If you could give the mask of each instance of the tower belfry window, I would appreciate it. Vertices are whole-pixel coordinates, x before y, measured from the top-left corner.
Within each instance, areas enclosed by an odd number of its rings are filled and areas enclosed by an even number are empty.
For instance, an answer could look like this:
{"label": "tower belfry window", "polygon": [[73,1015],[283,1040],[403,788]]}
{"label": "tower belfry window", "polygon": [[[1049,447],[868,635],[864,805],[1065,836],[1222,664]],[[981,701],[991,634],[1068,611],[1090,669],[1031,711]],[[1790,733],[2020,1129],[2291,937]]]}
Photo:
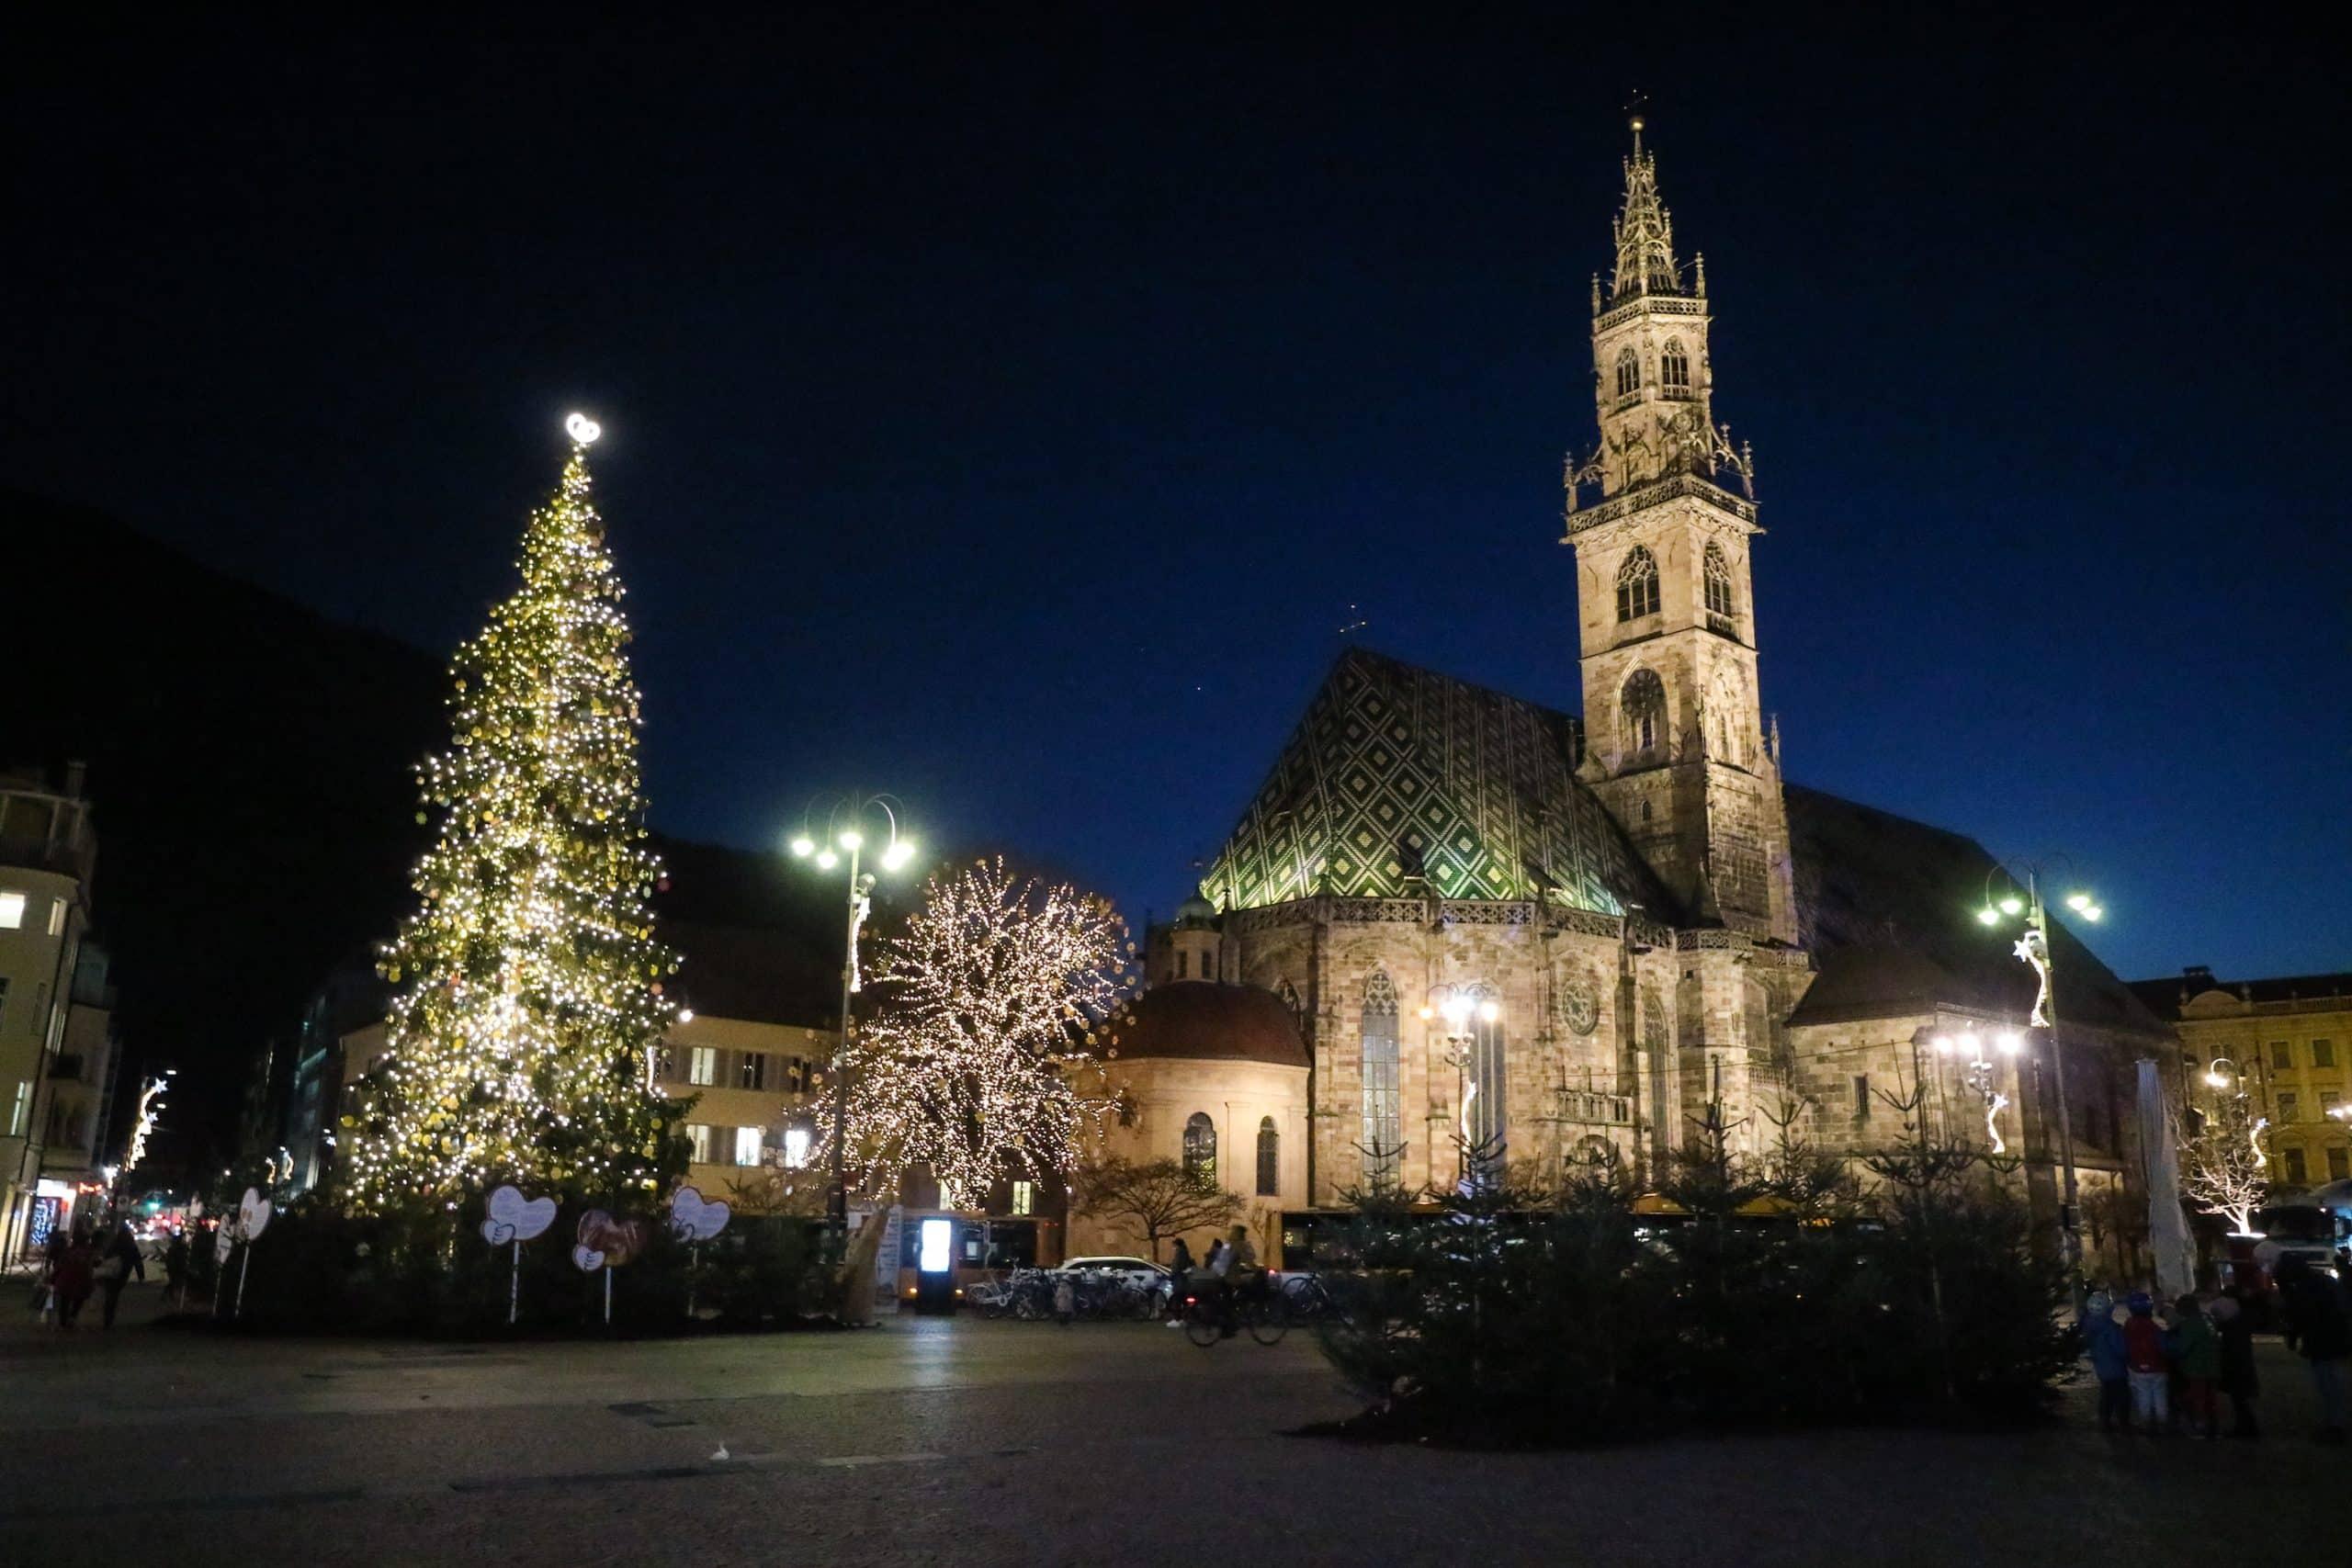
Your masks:
{"label": "tower belfry window", "polygon": [[1626,556],[1621,565],[1616,580],[1617,618],[1622,623],[1657,613],[1660,605],[1658,572],[1655,559],[1645,547],[1635,546]]}
{"label": "tower belfry window", "polygon": [[1633,753],[1647,752],[1658,745],[1666,700],[1662,681],[1656,672],[1645,668],[1634,671],[1623,687],[1620,706],[1624,750]]}
{"label": "tower belfry window", "polygon": [[1690,365],[1685,349],[1679,339],[1668,341],[1661,356],[1661,386],[1669,392],[1689,390],[1690,386]]}
{"label": "tower belfry window", "polygon": [[1641,384],[1641,374],[1638,357],[1634,349],[1629,345],[1621,350],[1615,364],[1615,378],[1616,394],[1620,399],[1631,396],[1639,391]]}
{"label": "tower belfry window", "polygon": [[1726,558],[1719,546],[1711,542],[1705,548],[1703,559],[1703,582],[1706,609],[1710,614],[1728,617],[1735,614],[1731,577]]}

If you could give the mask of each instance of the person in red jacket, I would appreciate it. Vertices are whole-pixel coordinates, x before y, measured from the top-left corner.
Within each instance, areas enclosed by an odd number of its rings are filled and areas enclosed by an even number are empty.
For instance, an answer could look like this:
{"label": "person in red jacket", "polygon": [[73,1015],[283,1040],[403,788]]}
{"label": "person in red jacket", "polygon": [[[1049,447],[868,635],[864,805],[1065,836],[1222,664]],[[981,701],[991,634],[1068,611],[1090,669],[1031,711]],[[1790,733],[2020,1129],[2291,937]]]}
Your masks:
{"label": "person in red jacket", "polygon": [[2154,1316],[2154,1303],[2146,1292],[2135,1292],[2128,1300],[2130,1316],[2124,1326],[2125,1351],[2134,1419],[2152,1436],[2162,1435],[2169,1426],[2168,1360],[2165,1348],[2162,1328]]}

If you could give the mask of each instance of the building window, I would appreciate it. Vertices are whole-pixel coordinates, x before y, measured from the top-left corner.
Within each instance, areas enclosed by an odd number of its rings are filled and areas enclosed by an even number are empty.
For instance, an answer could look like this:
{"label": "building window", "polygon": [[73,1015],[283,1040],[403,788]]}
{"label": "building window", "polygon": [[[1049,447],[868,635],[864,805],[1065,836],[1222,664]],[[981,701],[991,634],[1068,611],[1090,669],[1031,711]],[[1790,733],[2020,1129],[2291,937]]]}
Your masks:
{"label": "building window", "polygon": [[1661,385],[1669,391],[1688,391],[1690,385],[1690,366],[1686,352],[1679,339],[1671,339],[1666,344],[1661,356]]}
{"label": "building window", "polygon": [[717,1050],[712,1047],[691,1047],[689,1065],[688,1082],[697,1086],[715,1086],[717,1078]]}
{"label": "building window", "polygon": [[1257,1194],[1261,1196],[1278,1196],[1280,1192],[1279,1155],[1280,1136],[1273,1117],[1262,1117],[1257,1138]]}
{"label": "building window", "polygon": [[1393,984],[1384,970],[1375,970],[1367,983],[1362,1012],[1362,1134],[1366,1184],[1385,1189],[1397,1184],[1402,1149],[1399,1029],[1399,1008]]}
{"label": "building window", "polygon": [[2332,1039],[2314,1039],[2312,1043],[2312,1064],[2314,1067],[2331,1068],[2335,1066]]}
{"label": "building window", "polygon": [[2297,1093],[2284,1092],[2276,1095],[2278,1120],[2280,1124],[2290,1124],[2298,1119],[2299,1105]]}
{"label": "building window", "polygon": [[2287,1180],[2290,1185],[2302,1186],[2308,1182],[2308,1171],[2305,1151],[2300,1146],[2288,1148],[2282,1151]]}
{"label": "building window", "polygon": [[1711,614],[1727,617],[1735,614],[1731,578],[1726,558],[1719,546],[1711,542],[1705,548],[1703,558],[1703,581],[1706,610]]}
{"label": "building window", "polygon": [[758,1166],[763,1158],[763,1131],[756,1126],[737,1127],[734,1144],[734,1162],[739,1168]]}
{"label": "building window", "polygon": [[767,1055],[764,1052],[741,1052],[738,1074],[741,1088],[750,1090],[763,1090],[765,1086]]}
{"label": "building window", "polygon": [[1623,558],[1616,579],[1617,619],[1622,623],[1657,613],[1660,606],[1658,570],[1654,558],[1645,547],[1636,546]]}
{"label": "building window", "polygon": [[683,1128],[691,1146],[691,1164],[707,1164],[711,1162],[712,1127],[707,1124],[688,1123]]}
{"label": "building window", "polygon": [[797,1169],[804,1168],[808,1165],[812,1137],[810,1129],[805,1125],[794,1125],[786,1128],[783,1139],[783,1164],[786,1168]]}
{"label": "building window", "polygon": [[27,902],[26,895],[19,892],[0,892],[0,929],[13,930],[21,928]]}
{"label": "building window", "polygon": [[62,934],[68,905],[65,897],[52,897],[47,934],[51,937],[57,937]]}
{"label": "building window", "polygon": [[1634,349],[1630,345],[1622,348],[1615,364],[1616,395],[1621,399],[1638,392],[1641,383],[1641,376],[1638,357]]}
{"label": "building window", "polygon": [[0,976],[0,1031],[5,1031],[6,1011],[6,1000],[8,989],[8,979]]}
{"label": "building window", "polygon": [[2272,1066],[2276,1069],[2290,1069],[2293,1065],[2289,1042],[2280,1041],[2271,1043],[2270,1049]]}
{"label": "building window", "polygon": [[1662,682],[1656,672],[1645,668],[1636,670],[1627,680],[1621,694],[1621,719],[1623,750],[1634,755],[1647,752],[1658,746],[1666,701]]}
{"label": "building window", "polygon": [[1176,953],[1176,963],[1175,978],[1181,980],[1188,977],[1189,953],[1180,948]]}
{"label": "building window", "polygon": [[1852,1075],[1851,1085],[1853,1103],[1853,1114],[1860,1118],[1868,1118],[1871,1109],[1871,1092],[1869,1077],[1865,1074]]}
{"label": "building window", "polygon": [[2341,1145],[2329,1146],[2325,1152],[2329,1179],[2334,1182],[2352,1179],[2352,1150]]}
{"label": "building window", "polygon": [[1027,1180],[1013,1180],[1011,1185],[1011,1213],[1016,1216],[1028,1216],[1034,1213],[1034,1183]]}
{"label": "building window", "polygon": [[13,1100],[8,1126],[8,1137],[19,1137],[24,1135],[28,1121],[32,1085],[31,1080],[18,1080]]}
{"label": "building window", "polygon": [[1216,1179],[1216,1133],[1213,1120],[1207,1113],[1196,1111],[1188,1118],[1182,1134],[1182,1164],[1187,1173],[1210,1182]]}
{"label": "building window", "polygon": [[1466,1105],[1473,1147],[1482,1174],[1491,1179],[1501,1174],[1507,1140],[1507,1063],[1503,1023],[1499,1006],[1488,987],[1477,987],[1471,993],[1475,1006],[1465,1096],[1475,1088],[1475,1096]]}

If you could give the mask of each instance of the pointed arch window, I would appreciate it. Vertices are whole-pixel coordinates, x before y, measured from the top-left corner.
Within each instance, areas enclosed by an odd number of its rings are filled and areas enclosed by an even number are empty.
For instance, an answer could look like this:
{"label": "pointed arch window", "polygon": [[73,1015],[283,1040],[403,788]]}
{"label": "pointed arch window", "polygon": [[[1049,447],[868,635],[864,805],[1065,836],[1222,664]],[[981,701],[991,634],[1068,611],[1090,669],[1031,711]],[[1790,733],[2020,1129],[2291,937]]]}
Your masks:
{"label": "pointed arch window", "polygon": [[1660,365],[1662,388],[1669,392],[1687,392],[1690,388],[1690,363],[1686,351],[1679,339],[1669,339],[1662,352]]}
{"label": "pointed arch window", "polygon": [[1659,745],[1667,700],[1661,680],[1654,671],[1644,668],[1635,670],[1627,680],[1621,693],[1620,708],[1623,750],[1631,754],[1648,752]]}
{"label": "pointed arch window", "polygon": [[1398,1183],[1401,1159],[1401,1095],[1399,1077],[1399,1008],[1393,984],[1384,970],[1375,970],[1366,984],[1362,1017],[1362,1142],[1366,1186],[1385,1189]]}
{"label": "pointed arch window", "polygon": [[1704,551],[1702,571],[1706,610],[1712,615],[1728,617],[1735,614],[1731,574],[1726,557],[1718,544],[1710,541]]}
{"label": "pointed arch window", "polygon": [[1197,1111],[1187,1119],[1182,1134],[1182,1164],[1187,1173],[1211,1183],[1216,1179],[1216,1154],[1217,1135],[1214,1122],[1206,1112]]}
{"label": "pointed arch window", "polygon": [[1465,1094],[1474,1086],[1476,1091],[1466,1106],[1467,1132],[1479,1175],[1487,1179],[1500,1176],[1507,1139],[1507,1061],[1503,1019],[1498,998],[1490,987],[1481,985],[1470,988],[1474,1005],[1466,1074]]}
{"label": "pointed arch window", "polygon": [[1645,547],[1636,546],[1623,558],[1616,579],[1617,618],[1622,623],[1657,613],[1660,607],[1659,575],[1655,558]]}
{"label": "pointed arch window", "polygon": [[1280,1195],[1280,1134],[1273,1117],[1267,1116],[1261,1119],[1258,1133],[1256,1148],[1257,1176],[1257,1195],[1272,1197]]}
{"label": "pointed arch window", "polygon": [[1627,345],[1622,349],[1615,362],[1615,378],[1616,394],[1620,399],[1631,396],[1639,391],[1641,384],[1641,372],[1638,355],[1633,346]]}

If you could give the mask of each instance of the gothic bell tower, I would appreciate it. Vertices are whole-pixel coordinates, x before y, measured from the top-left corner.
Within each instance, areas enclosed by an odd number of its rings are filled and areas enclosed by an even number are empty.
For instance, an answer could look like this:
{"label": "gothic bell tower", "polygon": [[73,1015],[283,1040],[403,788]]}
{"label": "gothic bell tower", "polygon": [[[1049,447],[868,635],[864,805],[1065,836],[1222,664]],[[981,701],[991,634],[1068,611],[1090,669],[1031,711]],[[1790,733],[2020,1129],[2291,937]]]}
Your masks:
{"label": "gothic bell tower", "polygon": [[1749,555],[1758,527],[1751,459],[1713,420],[1704,257],[1681,267],[1637,116],[1614,234],[1617,260],[1606,294],[1595,275],[1591,334],[1600,443],[1589,458],[1570,457],[1566,475],[1567,536],[1577,559],[1585,735],[1584,777],[1691,919],[1793,943],[1797,936],[1776,732],[1768,742],[1761,718]]}

